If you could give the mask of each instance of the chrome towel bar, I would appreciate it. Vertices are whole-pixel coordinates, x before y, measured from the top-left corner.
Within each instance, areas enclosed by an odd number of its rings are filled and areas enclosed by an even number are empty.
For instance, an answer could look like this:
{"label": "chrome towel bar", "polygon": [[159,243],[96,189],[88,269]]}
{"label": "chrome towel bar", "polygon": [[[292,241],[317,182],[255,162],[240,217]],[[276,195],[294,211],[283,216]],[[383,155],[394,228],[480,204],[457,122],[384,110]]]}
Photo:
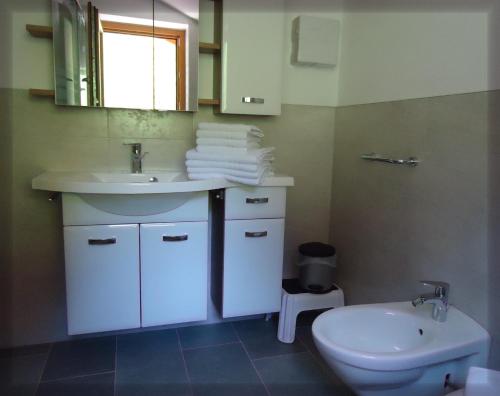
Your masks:
{"label": "chrome towel bar", "polygon": [[363,154],[361,157],[362,159],[370,161],[375,161],[388,163],[398,165],[405,165],[411,167],[416,167],[420,162],[421,161],[414,157],[410,157],[407,159],[398,159],[388,158],[375,153],[371,153],[369,154]]}

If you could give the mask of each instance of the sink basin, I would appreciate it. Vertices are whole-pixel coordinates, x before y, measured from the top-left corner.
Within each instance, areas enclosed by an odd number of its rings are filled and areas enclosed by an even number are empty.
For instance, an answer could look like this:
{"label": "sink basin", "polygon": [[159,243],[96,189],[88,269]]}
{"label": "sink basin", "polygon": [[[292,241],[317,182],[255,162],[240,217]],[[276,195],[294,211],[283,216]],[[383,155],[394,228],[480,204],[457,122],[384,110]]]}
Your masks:
{"label": "sink basin", "polygon": [[487,361],[490,339],[488,333],[475,321],[454,307],[449,308],[446,322],[437,322],[431,318],[432,306],[428,304],[414,308],[409,301],[396,303],[374,304],[342,307],[325,312],[314,321],[312,329],[314,340],[321,354],[336,373],[359,395],[380,395],[389,396],[417,394],[421,396],[442,394],[443,385],[448,374],[452,376],[453,383],[463,385],[468,368],[472,366],[484,366]]}
{"label": "sink basin", "polygon": [[[70,193],[89,194],[158,194],[206,191],[237,186],[238,184],[230,182],[224,179],[194,180],[189,180],[186,174],[181,171],[160,171],[135,174],[121,172],[45,172],[31,180],[33,189]],[[286,187],[293,186],[294,182],[293,178],[286,176],[272,176],[265,179],[262,186]]]}
{"label": "sink basin", "polygon": [[140,174],[126,173],[92,173],[91,175],[95,177],[99,181],[103,183],[148,183],[161,182],[159,183],[185,181],[187,180],[186,175],[178,172],[168,172],[164,173],[144,173]]}

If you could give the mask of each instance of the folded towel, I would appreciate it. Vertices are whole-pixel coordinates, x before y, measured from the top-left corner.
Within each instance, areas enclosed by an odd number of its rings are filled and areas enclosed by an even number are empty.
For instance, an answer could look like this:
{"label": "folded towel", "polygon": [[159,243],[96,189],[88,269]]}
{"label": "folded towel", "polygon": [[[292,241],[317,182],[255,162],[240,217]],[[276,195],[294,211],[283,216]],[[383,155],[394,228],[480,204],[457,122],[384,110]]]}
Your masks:
{"label": "folded towel", "polygon": [[259,149],[260,145],[255,143],[249,143],[249,147],[237,147],[217,146],[197,145],[195,149],[199,152],[206,153],[223,154],[240,155],[245,154],[252,150]]}
{"label": "folded towel", "polygon": [[261,178],[248,178],[229,175],[218,174],[204,173],[188,173],[189,179],[194,180],[218,179],[225,179],[229,181],[243,184],[252,185],[257,185],[262,184],[263,179],[268,175],[264,173]]}
{"label": "folded towel", "polygon": [[196,136],[199,138],[211,138],[234,139],[246,139],[252,137],[262,138],[264,135],[263,133],[257,130],[243,131],[231,131],[203,129],[198,129],[196,132]]}
{"label": "folded towel", "polygon": [[202,122],[198,124],[198,129],[209,130],[224,131],[228,131],[233,132],[231,131],[247,132],[252,131],[263,132],[257,127],[252,125],[236,124],[230,124],[214,123]]}
{"label": "folded towel", "polygon": [[197,145],[204,146],[214,146],[233,147],[256,148],[260,147],[260,138],[238,139],[230,139],[208,138],[197,138],[196,141]]}
{"label": "folded towel", "polygon": [[209,152],[200,152],[194,149],[189,150],[186,154],[186,159],[191,160],[199,160],[233,162],[247,164],[258,164],[262,161],[269,160],[272,158],[272,152],[274,151],[274,147],[266,147],[264,148],[247,150],[249,151],[242,153],[235,153],[231,151],[227,151],[219,153]]}
{"label": "folded towel", "polygon": [[257,171],[259,167],[264,166],[271,166],[272,157],[268,160],[262,161],[261,164],[249,164],[226,161],[197,160],[186,160],[186,167],[194,169],[221,168],[226,169],[246,171],[249,172],[253,172]]}
{"label": "folded towel", "polygon": [[188,174],[207,174],[205,173],[214,174],[221,174],[225,176],[232,176],[248,178],[261,178],[264,172],[268,174],[273,173],[272,169],[268,167],[261,167],[255,171],[250,172],[246,171],[236,170],[224,168],[197,168],[187,167]]}

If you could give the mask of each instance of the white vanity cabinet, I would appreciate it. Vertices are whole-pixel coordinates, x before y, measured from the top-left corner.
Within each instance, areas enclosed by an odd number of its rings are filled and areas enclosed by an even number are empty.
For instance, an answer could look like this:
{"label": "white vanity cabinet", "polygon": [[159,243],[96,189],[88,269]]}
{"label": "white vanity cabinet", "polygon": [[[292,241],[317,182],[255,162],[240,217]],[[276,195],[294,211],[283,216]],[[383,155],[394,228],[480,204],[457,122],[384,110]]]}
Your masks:
{"label": "white vanity cabinet", "polygon": [[284,223],[286,200],[286,187],[238,187],[226,189],[225,198],[225,209],[223,249],[222,312],[222,317],[231,317],[276,312],[280,310],[281,302],[281,290],[283,263],[284,233]]}
{"label": "white vanity cabinet", "polygon": [[281,114],[282,67],[284,40],[284,0],[228,0],[223,2],[222,29],[222,61],[221,112],[237,114],[275,115]]}
{"label": "white vanity cabinet", "polygon": [[167,224],[142,224],[140,230],[141,254],[142,326],[151,326],[185,322],[207,320],[207,247],[208,227],[207,222],[184,222]]}
{"label": "white vanity cabinet", "polygon": [[[208,192],[194,192],[181,195],[167,194],[146,200],[140,196],[103,196],[97,201],[88,196],[77,194],[63,194],[63,210],[68,330],[70,335],[204,320],[207,318],[208,226]],[[109,220],[118,224],[106,224]],[[166,205],[169,199],[173,205]],[[112,213],[106,211],[111,207]]]}
{"label": "white vanity cabinet", "polygon": [[131,225],[71,226],[64,227],[68,324],[68,334],[78,334],[140,327],[140,279],[139,256],[139,227],[136,223]]}

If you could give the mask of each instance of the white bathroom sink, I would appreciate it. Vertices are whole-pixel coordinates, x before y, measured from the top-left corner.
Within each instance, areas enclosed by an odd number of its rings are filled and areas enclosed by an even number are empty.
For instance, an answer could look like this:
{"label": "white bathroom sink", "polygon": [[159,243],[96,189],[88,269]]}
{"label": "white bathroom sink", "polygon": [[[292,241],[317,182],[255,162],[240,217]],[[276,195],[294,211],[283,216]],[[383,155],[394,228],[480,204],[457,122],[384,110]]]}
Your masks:
{"label": "white bathroom sink", "polygon": [[454,307],[449,308],[447,320],[441,323],[431,319],[431,305],[413,307],[410,302],[391,303],[351,306],[335,309],[324,313],[317,318],[312,329],[316,343],[320,346],[327,348],[332,357],[347,364],[366,369],[381,370],[398,370],[426,366],[478,353],[489,343],[489,335],[482,327],[469,317]]}
{"label": "white bathroom sink", "polygon": [[171,182],[186,181],[187,179],[185,174],[177,172],[165,172],[163,173],[143,173],[139,174],[129,173],[92,173],[93,176],[97,178],[100,182],[105,183],[147,183],[162,182],[160,183]]}
{"label": "white bathroom sink", "polygon": [[[178,171],[163,171],[134,174],[122,172],[56,172],[44,172],[32,180],[32,189],[60,192],[87,194],[159,194],[204,191],[232,187],[238,185],[223,179],[195,180],[189,180],[184,172]],[[272,176],[265,179],[262,186],[288,187],[294,184],[293,178],[286,176]]]}

